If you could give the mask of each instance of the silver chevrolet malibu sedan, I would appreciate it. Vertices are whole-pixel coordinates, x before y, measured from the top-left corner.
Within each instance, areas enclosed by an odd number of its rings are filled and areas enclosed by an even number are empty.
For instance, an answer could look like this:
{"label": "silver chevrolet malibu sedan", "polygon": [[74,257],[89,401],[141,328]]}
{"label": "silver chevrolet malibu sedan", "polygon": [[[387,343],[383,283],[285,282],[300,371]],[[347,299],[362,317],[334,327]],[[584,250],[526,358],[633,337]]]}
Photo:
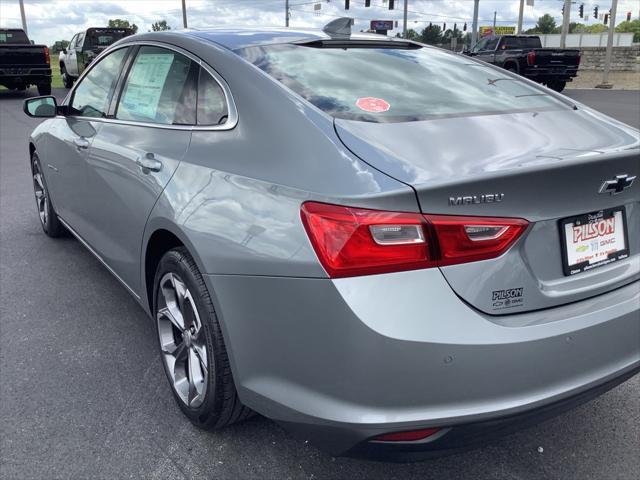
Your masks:
{"label": "silver chevrolet malibu sedan", "polygon": [[349,32],[348,22],[336,22],[321,31],[224,29],[140,34],[111,46],[91,65],[59,106],[53,96],[27,99],[24,112],[35,117],[51,117],[36,128],[28,144],[37,208],[44,232],[52,238],[69,232],[90,250],[138,301],[156,324],[161,359],[177,403],[193,424],[206,429],[221,428],[260,412],[334,455],[358,455],[412,459],[465,447],[557,413],[604,392],[640,371],[640,132],[517,75],[473,59],[404,40]]}

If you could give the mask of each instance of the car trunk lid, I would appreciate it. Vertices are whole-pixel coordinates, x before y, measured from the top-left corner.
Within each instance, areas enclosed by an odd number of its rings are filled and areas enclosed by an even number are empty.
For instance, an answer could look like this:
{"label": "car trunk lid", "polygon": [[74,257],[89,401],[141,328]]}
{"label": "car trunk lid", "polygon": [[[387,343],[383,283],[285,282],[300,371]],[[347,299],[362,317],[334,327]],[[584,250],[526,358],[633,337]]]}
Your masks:
{"label": "car trunk lid", "polygon": [[[366,162],[414,188],[423,212],[431,214],[462,215],[523,218],[531,222],[529,229],[507,253],[495,259],[442,267],[443,274],[457,294],[480,310],[497,315],[551,307],[606,292],[640,278],[640,189],[638,183],[618,194],[598,193],[604,182],[623,174],[633,177],[640,174],[640,151],[637,131],[586,109],[470,116],[401,123],[377,123],[335,119],[336,131],[346,146]],[[626,220],[628,255],[610,264],[577,274],[567,276],[563,265],[567,254],[563,251],[562,220],[598,212],[620,207]]]}

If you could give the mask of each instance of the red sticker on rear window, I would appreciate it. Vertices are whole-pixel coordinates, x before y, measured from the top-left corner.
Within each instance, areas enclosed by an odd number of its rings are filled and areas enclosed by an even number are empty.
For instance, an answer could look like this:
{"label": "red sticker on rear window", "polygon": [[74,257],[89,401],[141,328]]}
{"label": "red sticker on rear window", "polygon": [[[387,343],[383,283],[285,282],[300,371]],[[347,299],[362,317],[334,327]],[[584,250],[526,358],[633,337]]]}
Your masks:
{"label": "red sticker on rear window", "polygon": [[390,109],[390,104],[386,101],[382,99],[373,97],[365,97],[363,98],[359,98],[356,102],[356,106],[362,110],[367,112],[378,113],[385,112]]}

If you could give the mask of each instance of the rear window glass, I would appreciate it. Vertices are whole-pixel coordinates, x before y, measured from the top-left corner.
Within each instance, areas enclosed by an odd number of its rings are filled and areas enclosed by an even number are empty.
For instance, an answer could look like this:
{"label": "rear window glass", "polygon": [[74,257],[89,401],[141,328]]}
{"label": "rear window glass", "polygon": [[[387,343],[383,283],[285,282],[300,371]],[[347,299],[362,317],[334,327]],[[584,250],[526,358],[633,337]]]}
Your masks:
{"label": "rear window glass", "polygon": [[565,108],[569,107],[543,91],[527,84],[499,69],[478,63],[465,56],[450,53],[434,48],[407,49],[385,48],[318,48],[288,44],[244,48],[236,52],[320,109],[337,118],[376,122],[392,122],[413,121],[446,116],[461,116]]}
{"label": "rear window glass", "polygon": [[541,48],[541,43],[539,38],[533,37],[505,37],[503,42],[504,48],[515,49]]}
{"label": "rear window glass", "polygon": [[19,30],[0,30],[0,44],[30,44],[29,40],[27,36],[23,31]]}

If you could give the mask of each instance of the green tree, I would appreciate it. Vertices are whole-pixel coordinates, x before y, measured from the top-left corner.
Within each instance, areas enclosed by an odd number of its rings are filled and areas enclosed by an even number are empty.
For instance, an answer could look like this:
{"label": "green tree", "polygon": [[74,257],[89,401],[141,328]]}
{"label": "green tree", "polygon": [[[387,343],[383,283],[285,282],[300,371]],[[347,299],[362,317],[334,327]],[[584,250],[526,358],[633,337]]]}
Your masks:
{"label": "green tree", "polygon": [[117,19],[110,19],[107,26],[111,28],[128,28],[132,29],[134,34],[138,32],[138,26],[135,24],[130,24],[129,20]]}
{"label": "green tree", "polygon": [[167,23],[165,19],[155,22],[151,25],[152,31],[156,32],[157,31],[162,31],[171,30],[171,28]]}
{"label": "green tree", "polygon": [[406,39],[412,40],[415,41],[420,41],[420,35],[413,29],[407,29]]}
{"label": "green tree", "polygon": [[420,35],[420,40],[422,43],[434,45],[442,43],[442,31],[440,26],[434,25],[430,25],[423,29]]}
{"label": "green tree", "polygon": [[575,22],[570,22],[569,27],[569,33],[582,33],[586,32],[586,28],[587,28],[584,24]]}
{"label": "green tree", "polygon": [[634,33],[633,42],[640,42],[640,19],[635,19],[637,20],[627,21],[622,22],[615,27],[615,32],[622,33]]}
{"label": "green tree", "polygon": [[67,48],[69,44],[69,41],[65,40],[59,40],[55,42],[54,43],[54,44],[50,46],[50,49],[51,53],[58,53]]}
{"label": "green tree", "polygon": [[557,27],[555,20],[550,14],[544,14],[543,16],[539,17],[538,21],[535,27],[536,33],[545,34],[549,34],[556,33]]}
{"label": "green tree", "polygon": [[588,26],[587,26],[585,30],[585,33],[602,33],[608,31],[608,27],[603,24],[596,24]]}

